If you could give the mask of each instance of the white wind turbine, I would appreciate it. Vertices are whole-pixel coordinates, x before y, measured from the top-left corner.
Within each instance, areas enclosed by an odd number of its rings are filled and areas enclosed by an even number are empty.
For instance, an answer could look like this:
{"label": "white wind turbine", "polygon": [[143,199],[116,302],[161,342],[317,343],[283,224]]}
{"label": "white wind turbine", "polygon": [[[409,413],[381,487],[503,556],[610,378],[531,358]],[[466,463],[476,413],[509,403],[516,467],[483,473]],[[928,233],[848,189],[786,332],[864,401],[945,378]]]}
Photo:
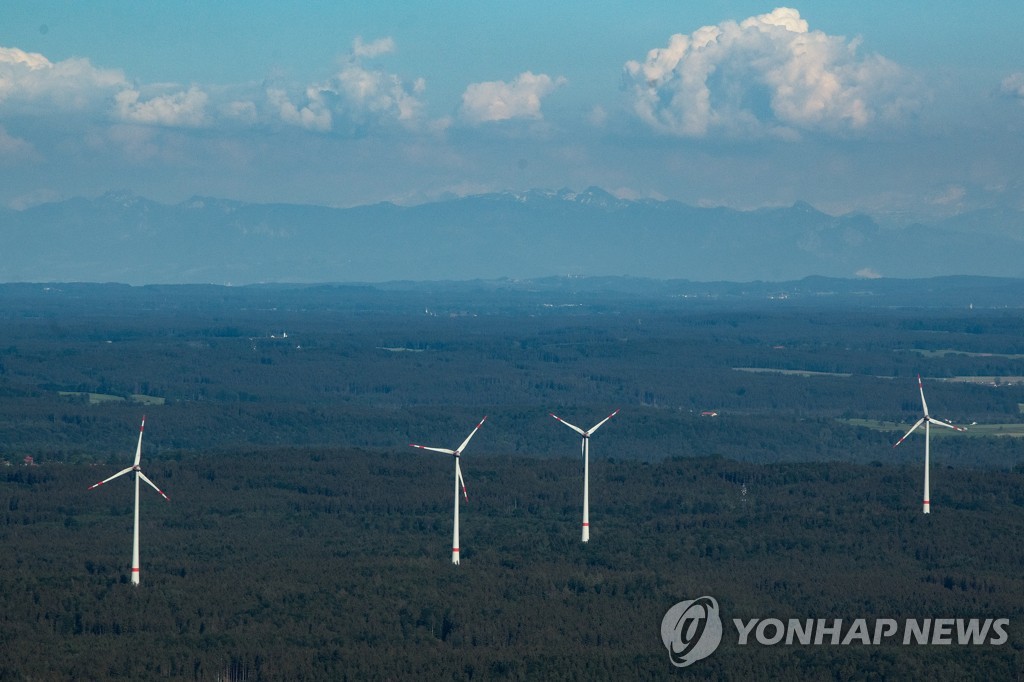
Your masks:
{"label": "white wind turbine", "polygon": [[923,423],[925,428],[925,451],[924,476],[923,513],[930,514],[930,483],[929,479],[930,457],[930,425],[933,424],[953,429],[957,431],[965,431],[966,429],[932,417],[929,413],[923,390],[923,384],[919,374],[918,381],[923,411],[923,415],[911,428],[907,433],[894,444],[894,448],[898,446]]}
{"label": "white wind turbine", "polygon": [[582,442],[581,446],[584,463],[584,480],[583,503],[582,532],[582,542],[589,542],[589,440],[591,435],[606,422],[617,414],[620,409],[617,409],[607,417],[588,430],[584,430],[568,422],[554,414],[550,413],[553,418],[564,424],[582,436]]}
{"label": "white wind turbine", "polygon": [[141,470],[140,463],[142,442],[145,420],[143,416],[138,443],[133,465],[89,487],[88,491],[130,472],[135,472],[135,493],[134,516],[133,550],[131,582],[135,585],[139,585],[140,579],[139,538],[139,480],[143,480],[156,490],[166,501],[170,500]]}
{"label": "white wind turbine", "polygon": [[459,489],[461,485],[463,495],[468,503],[468,497],[460,466],[460,456],[472,438],[487,418],[486,415],[477,425],[457,449],[438,448],[415,444],[410,444],[411,447],[452,455],[455,463],[454,513],[452,555],[452,563],[456,565],[460,564],[459,525]]}

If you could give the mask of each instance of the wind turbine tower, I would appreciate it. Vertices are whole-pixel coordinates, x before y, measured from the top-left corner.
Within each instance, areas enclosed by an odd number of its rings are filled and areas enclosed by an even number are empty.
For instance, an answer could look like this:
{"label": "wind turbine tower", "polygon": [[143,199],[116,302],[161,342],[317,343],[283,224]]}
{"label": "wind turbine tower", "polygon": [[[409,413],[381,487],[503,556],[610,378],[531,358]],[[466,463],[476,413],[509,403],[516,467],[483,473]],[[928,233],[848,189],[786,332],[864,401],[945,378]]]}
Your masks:
{"label": "wind turbine tower", "polygon": [[456,565],[460,564],[459,517],[459,490],[461,486],[463,496],[468,503],[468,497],[460,465],[460,456],[472,438],[487,418],[486,415],[477,425],[457,449],[453,450],[445,448],[430,447],[416,444],[410,444],[411,447],[452,455],[454,460],[454,510],[452,556],[452,563]]}
{"label": "wind turbine tower", "polygon": [[135,473],[133,550],[131,583],[137,586],[140,582],[139,519],[140,479],[148,484],[168,502],[169,498],[141,471],[140,461],[141,457],[141,449],[145,420],[144,416],[141,423],[138,443],[133,465],[89,487],[88,491],[96,488],[112,480],[130,472]]}
{"label": "wind turbine tower", "polygon": [[613,413],[588,430],[584,430],[551,413],[552,417],[581,435],[582,439],[581,449],[584,463],[583,515],[582,520],[582,542],[589,543],[589,439],[594,432],[618,413],[620,409],[616,409]]}
{"label": "wind turbine tower", "polygon": [[924,489],[923,498],[923,514],[930,514],[930,482],[929,478],[930,460],[930,425],[934,424],[958,431],[965,431],[965,429],[945,421],[933,418],[930,414],[925,399],[921,377],[918,374],[918,381],[923,411],[923,415],[911,428],[907,433],[894,444],[894,448],[898,446],[912,433],[923,424],[925,429]]}

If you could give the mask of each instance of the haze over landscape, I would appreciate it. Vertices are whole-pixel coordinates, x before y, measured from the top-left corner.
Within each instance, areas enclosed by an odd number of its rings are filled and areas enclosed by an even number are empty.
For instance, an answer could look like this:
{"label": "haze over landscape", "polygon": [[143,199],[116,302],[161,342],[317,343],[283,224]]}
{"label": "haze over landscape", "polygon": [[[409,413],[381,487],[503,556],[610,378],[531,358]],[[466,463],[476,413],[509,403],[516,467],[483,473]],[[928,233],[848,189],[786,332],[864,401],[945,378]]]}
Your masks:
{"label": "haze over landscape", "polygon": [[[211,206],[232,206],[238,231],[333,231],[333,241],[377,258],[373,219],[282,206],[360,207],[412,219],[438,237],[468,232],[487,242],[514,240],[523,217],[477,226],[466,197],[542,191],[582,194],[595,187],[631,206],[614,230],[647,230],[638,206],[723,208],[727,217],[691,212],[673,217],[676,253],[694,245],[700,264],[719,257],[721,267],[663,266],[588,258],[542,259],[471,274],[501,276],[573,274],[745,279],[805,276],[926,276],[939,273],[1020,275],[1008,262],[1017,257],[1024,204],[1021,125],[1024,114],[1024,14],[1015,2],[987,2],[985,13],[931,3],[860,3],[854,8],[822,2],[775,8],[754,2],[654,3],[619,8],[572,3],[481,8],[460,2],[436,6],[358,5],[296,10],[268,3],[198,5],[185,10],[119,1],[97,4],[13,1],[0,10],[0,201],[4,207],[2,279],[148,280],[123,266],[147,247],[132,240],[171,240],[210,219]],[[125,243],[121,265],[95,260],[92,273],[15,257],[12,250],[34,248],[24,225],[55,236],[75,251],[92,241],[111,256]],[[205,263],[167,258],[152,281],[257,281],[297,277],[293,268],[275,266],[262,272],[210,272]],[[378,273],[339,265],[305,274],[330,280],[471,276],[446,265],[443,275],[383,257]],[[900,269],[893,253],[913,242],[941,253],[946,232],[955,232],[961,261]],[[95,215],[111,194],[151,201],[154,213],[180,214],[148,227],[125,206],[108,216],[121,233]],[[762,241],[809,256],[797,265],[760,266],[741,246]],[[61,221],[80,198],[88,200],[74,229]],[[788,211],[804,215],[784,234],[772,233]],[[449,248],[420,255],[469,259],[471,251]],[[738,251],[708,251],[717,231]],[[584,237],[566,224],[554,247]],[[452,214],[451,224],[431,224],[427,214]],[[381,205],[433,206],[404,214]],[[807,232],[809,206],[823,227]],[[264,254],[251,240],[242,251]],[[212,198],[200,212],[195,197]],[[609,243],[600,232],[589,243]]]}
{"label": "haze over landscape", "polygon": [[578,192],[567,190],[494,193],[404,207],[388,203],[346,209],[286,204],[249,204],[199,196],[171,206],[125,192],[39,205],[18,211],[0,209],[0,281],[62,281],[184,284],[197,282],[222,284],[531,279],[553,276],[637,278],[702,281],[789,281],[816,275],[838,278],[917,278],[957,275],[1022,277],[1024,265],[1024,213],[1010,210],[978,210],[923,224],[884,226],[866,214],[830,216],[807,204],[743,211],[725,208],[700,208],[669,201],[619,199],[597,187]]}

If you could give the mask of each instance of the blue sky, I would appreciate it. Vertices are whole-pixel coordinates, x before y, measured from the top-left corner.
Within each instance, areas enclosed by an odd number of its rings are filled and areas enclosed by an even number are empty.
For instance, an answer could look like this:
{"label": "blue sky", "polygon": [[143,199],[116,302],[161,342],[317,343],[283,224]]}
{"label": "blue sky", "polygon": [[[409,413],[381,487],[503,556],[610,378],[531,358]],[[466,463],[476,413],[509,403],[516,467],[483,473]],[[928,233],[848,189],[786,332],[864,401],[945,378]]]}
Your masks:
{"label": "blue sky", "polygon": [[0,7],[0,205],[15,207],[124,189],[170,204],[199,194],[240,200],[348,206],[383,201],[413,203],[488,191],[600,186],[620,196],[676,199],[691,204],[753,208],[805,201],[833,214],[860,211],[896,221],[936,217],[978,208],[1024,209],[1024,5],[1018,2],[806,2],[787,5],[721,1],[578,2],[302,3],[299,10],[280,2],[60,2],[6,0]]}

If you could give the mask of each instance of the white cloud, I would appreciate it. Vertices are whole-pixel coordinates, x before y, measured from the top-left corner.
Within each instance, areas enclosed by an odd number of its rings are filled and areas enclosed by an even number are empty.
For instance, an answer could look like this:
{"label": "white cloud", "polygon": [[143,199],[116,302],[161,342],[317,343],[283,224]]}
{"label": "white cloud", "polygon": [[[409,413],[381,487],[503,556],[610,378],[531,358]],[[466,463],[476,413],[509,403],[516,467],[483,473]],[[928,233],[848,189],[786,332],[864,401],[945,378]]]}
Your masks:
{"label": "white cloud", "polygon": [[209,95],[194,86],[185,91],[155,96],[146,100],[140,100],[140,93],[133,89],[122,90],[115,95],[115,113],[121,120],[129,122],[167,126],[186,126],[191,127],[200,126],[207,122],[205,110]]}
{"label": "white cloud", "polygon": [[54,105],[63,109],[80,110],[106,100],[110,94],[128,86],[121,70],[96,68],[86,59],[69,59],[53,63],[40,53],[29,53],[17,48],[0,47],[0,106],[43,104],[49,108]]}
{"label": "white cloud", "polygon": [[357,38],[349,55],[336,73],[324,82],[308,86],[299,102],[293,102],[284,89],[269,87],[266,91],[267,102],[280,120],[312,130],[324,132],[333,130],[344,124],[354,128],[390,121],[397,121],[410,126],[419,120],[423,105],[419,96],[425,91],[426,83],[421,77],[407,85],[398,75],[365,66],[363,60],[392,52],[395,44],[391,38],[385,38],[366,43]]}
{"label": "white cloud", "polygon": [[1005,77],[1001,83],[1001,93],[1017,98],[1024,99],[1024,72],[1017,72]]}
{"label": "white cloud", "polygon": [[856,277],[864,279],[878,279],[882,277],[882,275],[872,268],[866,267],[858,270],[855,274]]}
{"label": "white cloud", "polygon": [[527,70],[518,76],[512,82],[494,81],[470,84],[462,94],[461,116],[470,122],[477,123],[506,120],[517,118],[542,119],[541,106],[541,99],[566,83],[566,79],[560,77],[553,79],[545,74],[534,74]]}
{"label": "white cloud", "polygon": [[76,58],[52,62],[42,54],[26,52],[17,48],[0,47],[0,108],[25,112],[41,110],[48,114],[63,112],[79,113],[89,111],[102,116],[111,116],[120,121],[168,126],[199,126],[207,121],[205,110],[208,95],[196,87],[180,92],[156,95],[144,100],[139,90],[131,86],[120,69],[105,69],[94,67],[88,60]]}
{"label": "white cloud", "polygon": [[255,103],[251,101],[241,100],[236,100],[226,103],[220,107],[220,111],[221,115],[228,119],[234,120],[246,124],[253,124],[257,123],[259,119],[259,115],[257,107]]}
{"label": "white cloud", "polygon": [[98,69],[83,58],[52,62],[43,55],[0,46],[0,114],[34,114],[87,113],[97,120],[168,127],[196,127],[214,125],[218,120],[238,125],[257,125],[261,122],[278,121],[320,133],[340,129],[350,132],[394,121],[412,127],[420,122],[426,83],[422,77],[406,83],[399,76],[365,64],[367,60],[394,52],[395,43],[390,37],[367,42],[358,37],[337,71],[324,82],[311,84],[297,90],[276,85],[265,86],[260,93],[244,93],[234,86],[210,89],[194,86],[185,88],[166,84],[132,84],[120,69]]}
{"label": "white cloud", "polygon": [[20,138],[15,137],[9,134],[3,126],[0,126],[0,163],[10,163],[13,161],[20,161],[28,159],[36,159],[38,156],[33,146],[28,142]]}
{"label": "white cloud", "polygon": [[40,188],[29,192],[29,193],[14,197],[9,202],[8,207],[14,210],[20,211],[38,205],[57,201],[61,198],[59,193],[51,188]]}
{"label": "white cloud", "polygon": [[608,117],[607,111],[599,105],[595,105],[590,111],[587,117],[588,122],[595,128],[601,128],[607,123]]}
{"label": "white cloud", "polygon": [[352,50],[353,55],[357,57],[367,57],[371,58],[390,53],[394,51],[395,47],[395,43],[391,37],[380,38],[369,43],[364,43],[361,37],[356,37]]}
{"label": "white cloud", "polygon": [[305,102],[301,107],[293,103],[283,89],[269,88],[266,92],[267,101],[282,121],[311,130],[324,132],[330,130],[333,120],[330,112],[325,105],[318,89],[312,86],[307,88]]}
{"label": "white cloud", "polygon": [[713,132],[740,134],[773,134],[791,138],[799,130],[847,131],[863,129],[879,120],[897,120],[916,107],[909,78],[899,66],[879,55],[858,56],[859,41],[811,30],[795,9],[779,8],[770,13],[748,18],[741,22],[726,21],[716,26],[705,26],[689,35],[674,34],[666,47],[651,50],[644,61],[628,61],[623,71],[635,114],[658,131],[684,136],[703,136]]}
{"label": "white cloud", "polygon": [[963,186],[957,185],[953,185],[948,187],[939,195],[933,198],[931,203],[938,205],[949,206],[953,206],[960,205],[967,196],[967,190]]}
{"label": "white cloud", "polygon": [[408,90],[398,76],[365,68],[359,63],[354,62],[347,65],[334,78],[328,90],[340,96],[351,111],[384,115],[392,115],[403,121],[410,121],[417,116],[421,103],[415,95],[423,92],[425,85],[423,79],[417,79]]}

